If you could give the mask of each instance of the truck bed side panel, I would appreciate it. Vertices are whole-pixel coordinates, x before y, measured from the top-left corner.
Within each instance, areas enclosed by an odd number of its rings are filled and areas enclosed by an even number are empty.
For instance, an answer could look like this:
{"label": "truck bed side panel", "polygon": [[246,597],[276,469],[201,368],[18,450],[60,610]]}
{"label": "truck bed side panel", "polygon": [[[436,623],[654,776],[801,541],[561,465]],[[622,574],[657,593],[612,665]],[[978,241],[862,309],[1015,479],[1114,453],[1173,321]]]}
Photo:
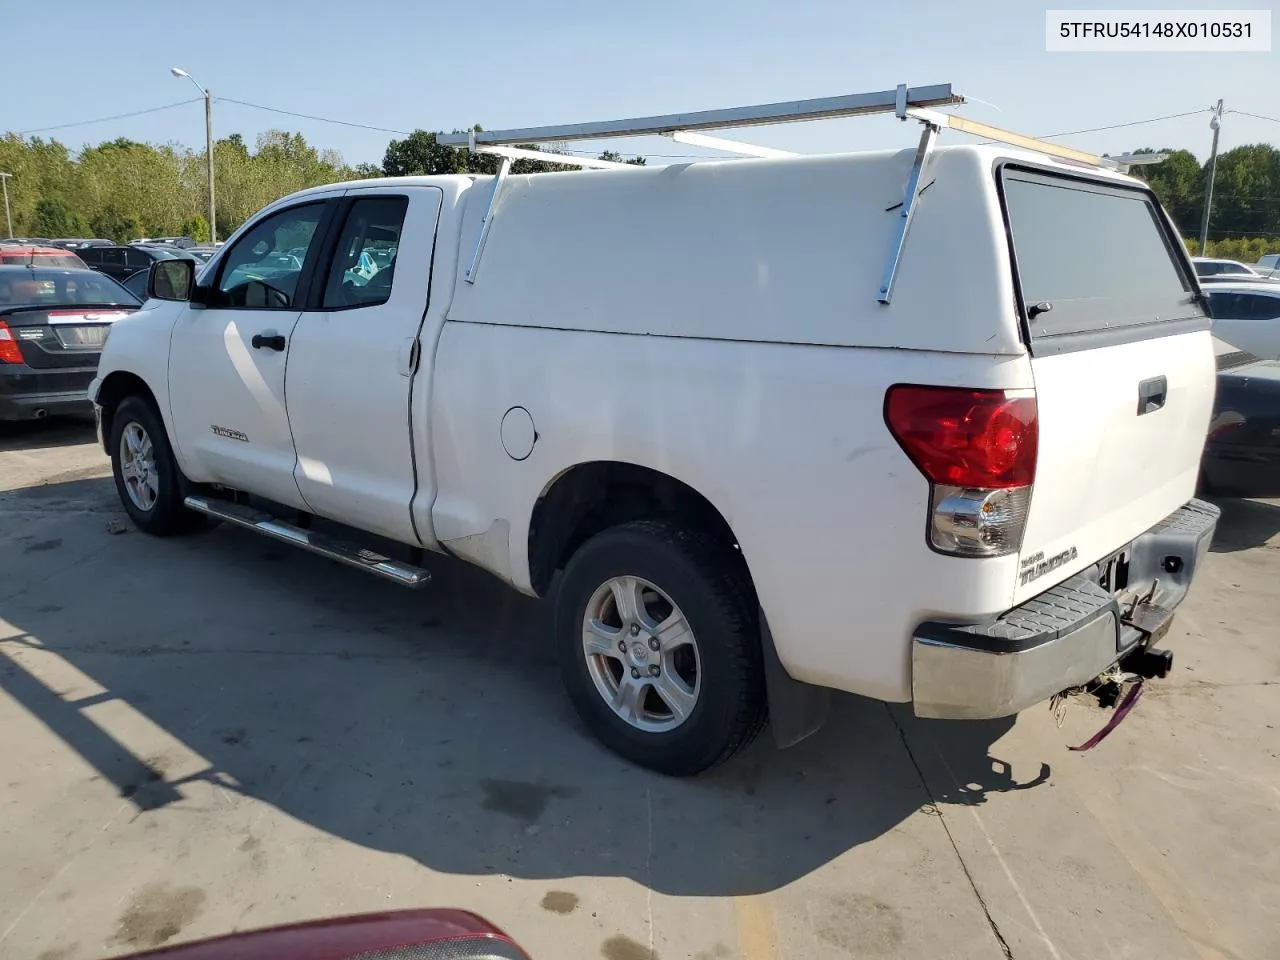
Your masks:
{"label": "truck bed side panel", "polygon": [[[887,432],[882,415],[885,388],[899,380],[1016,389],[1032,387],[1028,359],[632,336],[470,323],[447,323],[439,345],[431,422],[439,488],[432,519],[440,542],[528,592],[528,524],[535,502],[561,472],[575,464],[610,460],[643,465],[679,479],[704,495],[728,521],[742,546],[786,668],[797,678],[892,701],[909,699],[909,640],[914,626],[930,618],[965,620],[994,614],[1010,606],[1017,557],[978,562],[942,557],[925,546],[926,482]],[[515,405],[529,410],[539,437],[530,456],[519,462],[505,452],[499,435],[503,414]]]}

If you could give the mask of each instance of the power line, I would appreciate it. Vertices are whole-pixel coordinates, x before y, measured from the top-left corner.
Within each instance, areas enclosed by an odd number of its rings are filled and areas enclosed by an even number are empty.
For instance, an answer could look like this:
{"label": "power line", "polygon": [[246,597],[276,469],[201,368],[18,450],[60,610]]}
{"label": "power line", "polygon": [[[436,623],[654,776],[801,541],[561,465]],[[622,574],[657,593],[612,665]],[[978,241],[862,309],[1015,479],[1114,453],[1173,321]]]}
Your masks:
{"label": "power line", "polygon": [[410,131],[376,126],[314,115],[305,114],[229,98],[215,97],[215,102],[234,104],[292,117],[340,125],[379,132],[395,134],[404,136],[409,135]]}
{"label": "power line", "polygon": [[1234,109],[1230,109],[1225,112],[1238,114],[1256,119],[1264,120],[1276,123],[1280,123],[1280,119],[1267,116]]}
{"label": "power line", "polygon": [[78,121],[40,128],[36,128],[15,132],[20,136],[100,123],[133,117],[167,110],[197,102],[203,98],[191,98],[188,99],[154,107],[105,117]]}
{"label": "power line", "polygon": [[[298,118],[406,136],[411,132],[394,128],[386,128],[315,115],[305,114],[229,98],[215,97],[215,102],[224,102]],[[713,155],[689,154],[635,154],[652,159],[716,159]],[[600,151],[565,149],[564,153],[576,155],[595,156]]]}
{"label": "power line", "polygon": [[1039,139],[1049,139],[1088,133],[1092,133],[1135,126],[1195,115],[1211,111],[1209,107],[1200,109],[1128,122],[1066,132],[1043,135]]}

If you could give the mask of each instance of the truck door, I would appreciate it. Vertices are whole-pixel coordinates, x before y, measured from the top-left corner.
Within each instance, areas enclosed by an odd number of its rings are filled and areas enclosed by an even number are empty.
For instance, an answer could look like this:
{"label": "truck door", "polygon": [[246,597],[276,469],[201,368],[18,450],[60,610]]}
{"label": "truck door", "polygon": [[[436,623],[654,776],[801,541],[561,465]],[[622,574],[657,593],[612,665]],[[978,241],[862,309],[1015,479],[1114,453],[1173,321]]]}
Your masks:
{"label": "truck door", "polygon": [[315,296],[298,320],[291,339],[287,373],[288,415],[297,454],[295,476],[298,489],[317,514],[409,544],[421,543],[409,507],[419,484],[430,485],[431,477],[416,477],[410,423],[410,401],[418,355],[418,337],[426,308],[436,230],[443,194],[437,187],[352,188],[339,205],[322,267],[317,272]]}
{"label": "truck door", "polygon": [[335,200],[313,200],[269,213],[240,235],[221,256],[201,303],[192,303],[175,324],[170,347],[170,400],[175,436],[185,458],[191,459],[193,478],[229,485],[302,510],[307,507],[292,477],[296,458],[285,407],[284,388],[289,342],[319,256],[321,228]]}

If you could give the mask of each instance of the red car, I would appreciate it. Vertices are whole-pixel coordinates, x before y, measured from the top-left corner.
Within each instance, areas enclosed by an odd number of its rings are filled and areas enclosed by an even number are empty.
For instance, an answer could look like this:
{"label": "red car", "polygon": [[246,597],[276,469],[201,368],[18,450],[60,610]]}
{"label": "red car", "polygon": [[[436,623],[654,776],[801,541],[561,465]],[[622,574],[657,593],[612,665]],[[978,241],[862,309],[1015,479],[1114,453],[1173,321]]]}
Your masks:
{"label": "red car", "polygon": [[27,265],[43,267],[83,269],[87,266],[79,257],[65,249],[52,246],[42,246],[26,244],[10,244],[0,243],[0,265]]}

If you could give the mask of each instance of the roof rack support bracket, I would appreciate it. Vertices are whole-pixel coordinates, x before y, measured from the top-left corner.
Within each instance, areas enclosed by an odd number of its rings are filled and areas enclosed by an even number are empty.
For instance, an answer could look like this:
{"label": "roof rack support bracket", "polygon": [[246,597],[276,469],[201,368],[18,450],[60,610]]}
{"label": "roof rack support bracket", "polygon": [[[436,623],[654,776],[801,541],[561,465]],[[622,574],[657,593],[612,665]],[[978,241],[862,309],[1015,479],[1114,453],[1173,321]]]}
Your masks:
{"label": "roof rack support bracket", "polygon": [[511,158],[503,157],[496,175],[493,181],[493,187],[489,202],[477,236],[470,262],[465,273],[464,280],[469,284],[474,284],[479,263],[496,210],[500,195],[511,166]]}
{"label": "roof rack support bracket", "polygon": [[923,121],[923,128],[911,170],[906,185],[890,248],[889,255],[882,278],[877,298],[880,303],[886,305],[891,302],[893,289],[909,227],[919,200],[924,169],[936,143],[940,127],[931,121]]}

